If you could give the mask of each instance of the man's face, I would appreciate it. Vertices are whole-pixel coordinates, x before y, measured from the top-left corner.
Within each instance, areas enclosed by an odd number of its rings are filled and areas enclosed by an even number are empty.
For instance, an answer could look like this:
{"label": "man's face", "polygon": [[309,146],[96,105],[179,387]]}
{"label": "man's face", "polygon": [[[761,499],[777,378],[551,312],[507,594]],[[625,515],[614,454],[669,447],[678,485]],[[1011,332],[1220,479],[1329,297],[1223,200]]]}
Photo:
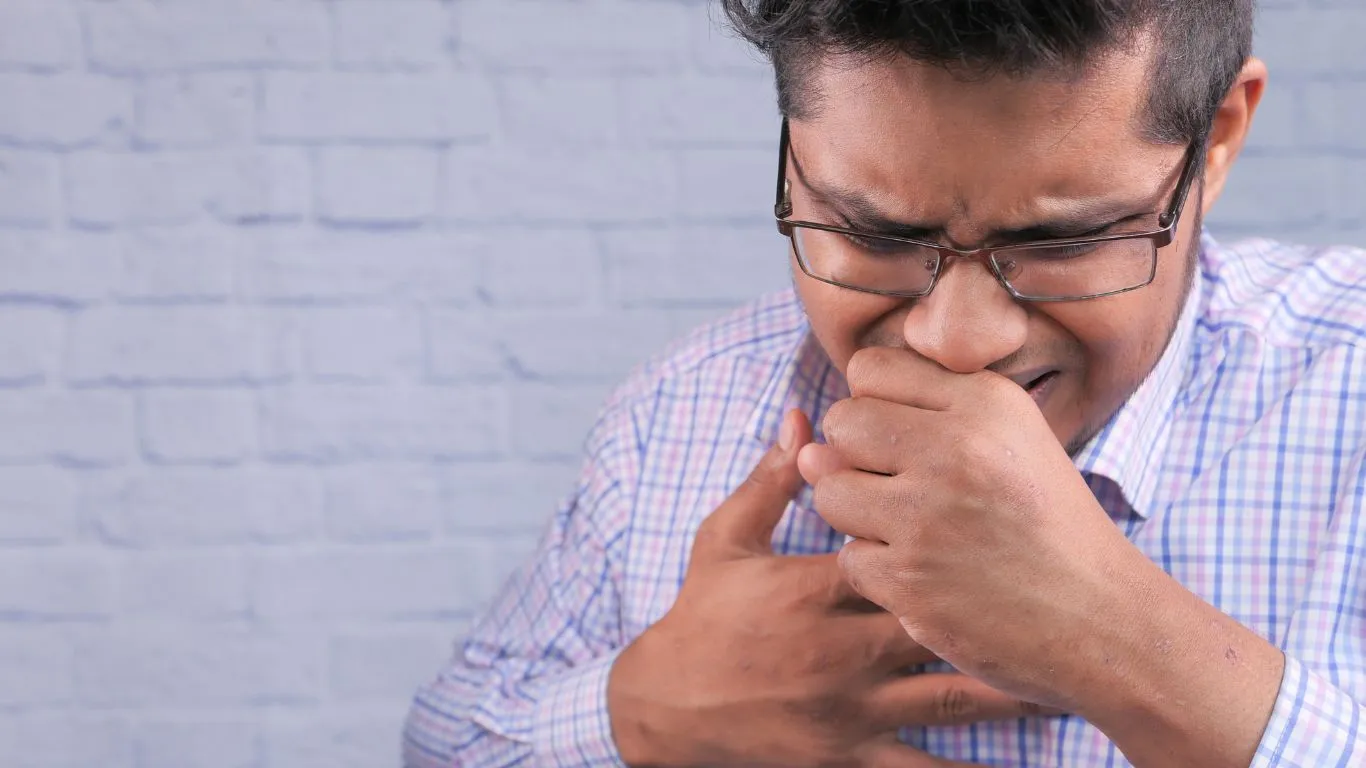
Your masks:
{"label": "man's face", "polygon": [[[863,221],[871,207],[878,218],[932,233],[925,238],[964,249],[1059,237],[1156,230],[1175,193],[1186,147],[1154,145],[1139,136],[1139,121],[1148,91],[1146,58],[1118,55],[1074,80],[993,78],[964,82],[939,69],[904,61],[826,65],[813,82],[821,96],[811,120],[792,121],[789,171],[794,218],[879,233]],[[1198,239],[1200,195],[1192,193],[1173,244],[1159,251],[1156,277],[1148,287],[1105,298],[1057,303],[1027,303],[1014,300],[982,262],[952,259],[930,296],[911,300],[879,296],[829,285],[806,276],[794,265],[795,284],[818,340],[841,373],[857,349],[878,346],[908,348],[960,374],[989,369],[1029,387],[1059,441],[1075,452],[1107,421],[1152,370],[1166,346],[1187,295]],[[1057,231],[1058,221],[1068,221],[1070,231]]]}

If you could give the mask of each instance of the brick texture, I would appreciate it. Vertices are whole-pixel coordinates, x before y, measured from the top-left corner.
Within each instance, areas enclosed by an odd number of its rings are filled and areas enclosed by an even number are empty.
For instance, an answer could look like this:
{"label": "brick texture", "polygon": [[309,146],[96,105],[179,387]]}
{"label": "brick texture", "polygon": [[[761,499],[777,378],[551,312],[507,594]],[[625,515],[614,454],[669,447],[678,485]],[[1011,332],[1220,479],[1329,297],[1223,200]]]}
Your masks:
{"label": "brick texture", "polygon": [[[691,326],[787,282],[785,251],[769,220],[777,123],[766,64],[716,23],[714,4],[690,0],[0,0],[0,601],[0,764],[12,768],[325,768],[394,765],[409,693],[448,659],[454,643],[574,485],[580,446],[605,394],[630,367]],[[1209,224],[1216,234],[1366,242],[1366,61],[1356,44],[1366,31],[1360,0],[1267,0],[1256,45],[1275,76],[1250,144]]]}

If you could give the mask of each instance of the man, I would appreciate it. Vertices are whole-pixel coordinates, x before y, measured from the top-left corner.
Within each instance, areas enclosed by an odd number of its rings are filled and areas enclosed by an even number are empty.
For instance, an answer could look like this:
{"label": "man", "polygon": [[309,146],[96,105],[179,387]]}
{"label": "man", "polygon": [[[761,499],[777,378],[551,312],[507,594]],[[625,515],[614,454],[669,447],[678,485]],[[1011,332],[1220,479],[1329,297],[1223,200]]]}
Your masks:
{"label": "man", "polygon": [[417,695],[405,737],[411,766],[601,765],[720,766],[1366,766],[1366,330],[1366,253],[1253,241],[1221,246],[1201,229],[1243,144],[1268,75],[1250,54],[1251,0],[847,0],[729,0],[731,20],[774,61],[783,116],[776,211],[793,262],[794,292],[768,298],[694,335],[639,371],[611,398],[589,440],[580,489],[556,516],[534,559],[513,578],[450,667]]}

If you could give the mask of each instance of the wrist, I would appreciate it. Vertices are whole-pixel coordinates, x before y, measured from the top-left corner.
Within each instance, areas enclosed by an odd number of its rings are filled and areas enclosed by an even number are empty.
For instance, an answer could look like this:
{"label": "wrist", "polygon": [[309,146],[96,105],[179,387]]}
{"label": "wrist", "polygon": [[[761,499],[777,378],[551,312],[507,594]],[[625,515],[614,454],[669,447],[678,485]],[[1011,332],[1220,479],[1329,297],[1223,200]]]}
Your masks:
{"label": "wrist", "polygon": [[667,713],[657,706],[654,694],[663,693],[663,687],[649,675],[659,668],[649,658],[652,630],[648,630],[619,653],[609,673],[607,688],[607,706],[613,740],[623,763],[632,768],[660,768],[691,765],[682,753],[684,744],[669,726]]}
{"label": "wrist", "polygon": [[1099,683],[1077,712],[1101,729],[1135,766],[1199,766],[1205,768],[1249,766],[1279,691],[1284,662],[1281,652],[1241,624],[1194,595],[1144,557],[1145,568],[1139,568],[1115,614],[1106,618],[1119,641],[1105,657],[1109,668],[1095,676]]}

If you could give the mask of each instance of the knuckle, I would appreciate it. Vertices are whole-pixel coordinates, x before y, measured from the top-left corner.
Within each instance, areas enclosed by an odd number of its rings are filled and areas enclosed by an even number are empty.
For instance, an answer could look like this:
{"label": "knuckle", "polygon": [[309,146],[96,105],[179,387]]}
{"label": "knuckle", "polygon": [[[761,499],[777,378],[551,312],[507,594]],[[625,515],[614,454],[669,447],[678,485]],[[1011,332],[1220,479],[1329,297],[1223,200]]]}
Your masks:
{"label": "knuckle", "polygon": [[855,386],[854,380],[857,379],[859,390],[870,388],[876,389],[889,379],[890,372],[897,370],[905,360],[906,351],[880,345],[859,349],[851,359],[848,369],[850,373],[850,386]]}
{"label": "knuckle", "polygon": [[958,461],[954,462],[958,471],[973,474],[981,471],[981,467],[994,467],[1001,464],[1003,450],[1001,446],[990,434],[976,432],[963,438],[958,445]]}
{"label": "knuckle", "polygon": [[843,496],[843,488],[839,473],[834,473],[821,478],[812,488],[812,502],[817,510],[833,513],[837,511]]}
{"label": "knuckle", "polygon": [[888,484],[888,509],[895,510],[898,524],[898,530],[911,534],[915,529],[917,521],[921,519],[921,511],[924,504],[925,493],[920,483],[906,482],[898,477],[896,482]]}
{"label": "knuckle", "polygon": [[722,530],[726,510],[723,506],[702,520],[694,534],[692,549],[693,553],[719,551],[725,544],[726,538]]}
{"label": "knuckle", "polygon": [[826,443],[838,447],[849,432],[857,399],[854,397],[837,401],[829,406],[822,420],[822,429]]}
{"label": "knuckle", "polygon": [[855,352],[851,357],[846,368],[846,377],[851,388],[863,388],[871,383],[871,378],[880,367],[879,360],[883,351],[880,347],[866,347]]}
{"label": "knuckle", "polygon": [[971,693],[956,685],[950,685],[937,690],[932,703],[934,716],[944,723],[955,723],[964,721],[973,717],[979,709],[977,700]]}
{"label": "knuckle", "polygon": [[854,591],[868,599],[872,599],[869,595],[870,585],[858,561],[858,556],[854,547],[847,545],[840,550],[837,561],[841,572],[846,582]]}

